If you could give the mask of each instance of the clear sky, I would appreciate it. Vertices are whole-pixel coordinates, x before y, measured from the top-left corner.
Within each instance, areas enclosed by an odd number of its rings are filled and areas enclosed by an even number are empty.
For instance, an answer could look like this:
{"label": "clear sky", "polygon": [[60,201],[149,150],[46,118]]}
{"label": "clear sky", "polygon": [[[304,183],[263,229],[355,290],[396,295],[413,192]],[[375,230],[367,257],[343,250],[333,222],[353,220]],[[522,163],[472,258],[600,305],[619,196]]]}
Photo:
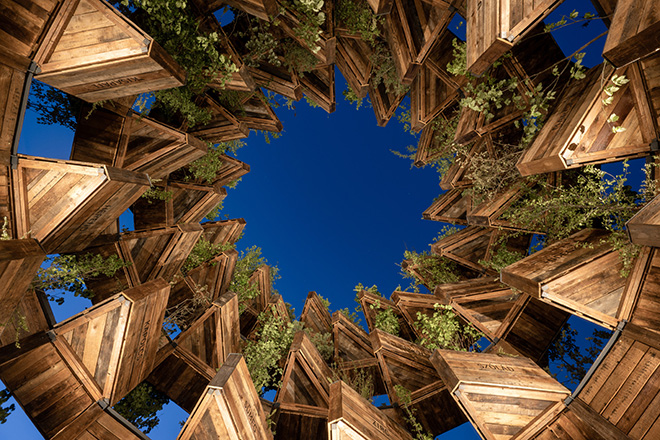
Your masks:
{"label": "clear sky", "polygon": [[[293,111],[282,107],[275,111],[284,125],[283,135],[267,144],[262,136],[253,133],[236,156],[251,166],[251,172],[243,178],[236,189],[229,189],[223,213],[232,218],[244,217],[247,223],[244,238],[236,245],[239,250],[255,245],[259,246],[270,263],[279,266],[281,278],[274,286],[300,315],[308,291],[315,291],[331,301],[331,310],[355,307],[353,287],[359,283],[366,285],[376,284],[386,297],[400,285],[407,287],[408,281],[401,278],[398,265],[406,249],[425,251],[444,224],[421,220],[422,213],[441,192],[437,173],[431,169],[411,169],[411,162],[392,155],[390,149],[404,150],[406,146],[417,142],[416,138],[404,132],[402,125],[393,118],[385,128],[378,127],[372,110],[367,104],[358,110],[341,97],[346,83],[337,69],[336,73],[337,109],[332,115],[311,107],[302,99]],[[35,114],[27,111],[19,153],[55,158],[68,159],[73,133],[65,128],[36,125]],[[18,408],[0,428],[0,438],[40,439],[40,435]],[[178,422],[186,418],[185,412],[177,408],[168,410],[161,418],[161,424],[148,435],[153,439],[174,439],[179,430]],[[89,301],[67,299],[63,308],[53,304],[58,322],[89,306]],[[555,21],[575,8],[582,14],[593,9],[588,1],[568,0],[548,20]],[[575,28],[558,39],[567,56],[591,37],[577,36]],[[440,437],[467,440],[479,437],[467,423],[459,432],[452,432]],[[601,61],[590,57],[585,62],[589,67]],[[593,23],[589,30],[593,36],[601,32]],[[594,47],[597,54],[602,50],[603,38]]]}

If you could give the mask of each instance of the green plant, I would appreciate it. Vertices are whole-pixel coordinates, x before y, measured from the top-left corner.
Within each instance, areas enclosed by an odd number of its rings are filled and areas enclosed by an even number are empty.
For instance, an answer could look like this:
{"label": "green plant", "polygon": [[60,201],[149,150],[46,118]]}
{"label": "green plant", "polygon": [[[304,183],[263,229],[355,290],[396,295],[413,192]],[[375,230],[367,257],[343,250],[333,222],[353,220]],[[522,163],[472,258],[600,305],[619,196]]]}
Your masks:
{"label": "green plant", "polygon": [[157,426],[160,420],[156,414],[171,400],[164,394],[155,389],[152,385],[146,382],[142,382],[114,406],[114,409],[127,420],[145,433],[149,433],[153,428]]}
{"label": "green plant", "polygon": [[296,74],[300,77],[304,77],[304,74],[311,71],[316,67],[318,60],[310,50],[300,45],[296,40],[290,39],[286,39],[280,43],[281,48],[285,55],[283,58],[283,63],[289,71]]}
{"label": "green plant", "polygon": [[404,418],[411,428],[415,435],[415,440],[432,440],[435,438],[426,431],[422,425],[415,416],[416,409],[411,406],[412,399],[411,398],[411,392],[400,384],[395,384],[394,387],[395,393],[404,411]]}
{"label": "green plant", "polygon": [[219,217],[220,217],[223,207],[223,201],[220,201],[204,218],[210,221],[214,221]]}
{"label": "green plant", "polygon": [[4,216],[4,219],[1,232],[0,235],[0,240],[9,240],[12,238],[11,237],[8,231],[8,220],[7,216]]}
{"label": "green plant", "polygon": [[331,378],[327,378],[330,383],[340,380],[347,384],[349,386],[365,399],[373,403],[374,389],[375,389],[374,378],[372,374],[365,368],[357,368],[348,370],[340,368],[336,363],[331,363],[331,369],[333,374]]}
{"label": "green plant", "polygon": [[[140,197],[147,199],[148,203],[153,203],[153,201],[166,201],[164,202],[170,201],[173,197],[173,191],[169,190],[165,190],[164,188],[157,186],[150,186],[150,188],[145,191]],[[159,179],[153,179],[156,180],[161,180]]]}
{"label": "green plant", "polygon": [[449,305],[441,305],[437,303],[434,306],[434,311],[432,315],[427,315],[417,311],[417,317],[416,326],[422,336],[417,343],[422,346],[431,350],[440,349],[445,349],[459,351],[473,351],[480,348],[477,342],[483,335],[469,324],[462,324]]}
{"label": "green plant", "polygon": [[336,3],[335,10],[336,15],[340,22],[344,24],[352,34],[359,34],[362,39],[372,46],[376,44],[376,39],[381,36],[379,27],[384,21],[382,17],[377,17],[367,2],[363,0],[342,0]]}
{"label": "green plant", "polygon": [[307,335],[316,348],[323,359],[327,362],[333,361],[334,353],[334,346],[332,338],[332,334],[327,332],[321,333],[315,332],[308,328],[303,329]]}
{"label": "green plant", "polygon": [[243,141],[237,140],[218,143],[217,145],[208,144],[207,154],[189,164],[183,171],[185,173],[184,180],[192,180],[199,181],[203,183],[213,184],[217,177],[217,173],[221,170],[225,162],[225,155],[228,151],[234,154],[246,144]]}
{"label": "green plant", "polygon": [[211,295],[206,285],[200,285],[195,282],[192,288],[192,296],[185,299],[174,306],[166,309],[166,315],[164,319],[162,327],[165,332],[170,335],[174,333],[178,330],[184,330],[211,305],[212,301]]}
{"label": "green plant", "polygon": [[[46,268],[40,267],[30,287],[40,290],[59,290],[72,293],[76,296],[91,298],[94,293],[86,288],[84,279],[98,277],[113,277],[117,271],[130,265],[114,254],[105,259],[100,255],[88,254],[81,255],[61,255],[54,257],[50,257],[45,261],[50,261],[50,265]],[[48,294],[49,299],[61,305],[64,301],[64,297]]]}
{"label": "green plant", "polygon": [[228,243],[224,244],[220,243],[214,244],[207,240],[202,236],[196,243],[187,258],[182,267],[182,271],[184,275],[191,270],[203,264],[203,263],[212,259],[221,253],[235,248],[235,244]]}
{"label": "green plant", "polygon": [[325,13],[321,10],[324,4],[324,0],[283,0],[282,5],[286,8],[293,10],[298,21],[298,25],[294,27],[293,31],[296,37],[303,41],[304,45],[315,54],[322,48],[317,43],[321,40],[322,26],[325,21]]}
{"label": "green plant", "polygon": [[352,322],[357,325],[360,326],[361,320],[358,315],[356,311],[351,311],[347,308],[343,308],[345,309],[340,309],[337,311],[341,313]]}
{"label": "green plant", "polygon": [[404,258],[409,261],[408,269],[401,272],[403,278],[412,278],[412,283],[408,288],[418,292],[420,284],[426,285],[429,290],[434,290],[437,285],[456,282],[460,279],[456,263],[444,257],[430,254],[426,251],[419,253],[408,250],[404,252]]}
{"label": "green plant", "polygon": [[354,104],[356,106],[356,110],[359,110],[363,102],[363,99],[358,96],[349,85],[347,85],[347,89],[345,89],[342,93],[345,99],[346,100],[350,103]]}
{"label": "green plant", "polygon": [[383,308],[379,300],[376,301],[368,307],[372,310],[375,310],[374,319],[374,326],[379,329],[395,336],[399,336],[400,327],[397,315],[394,312],[391,308],[387,307]]}
{"label": "green plant", "polygon": [[11,398],[10,392],[6,389],[2,389],[4,390],[0,390],[0,424],[6,423],[7,419],[11,412],[15,410],[15,404],[11,404],[6,406],[2,406]]}
{"label": "green plant", "polygon": [[409,87],[402,84],[399,79],[396,70],[394,59],[386,43],[382,39],[377,39],[369,58],[373,67],[371,79],[371,84],[373,88],[378,87],[382,82],[387,92],[399,96],[403,95],[408,92]]}
{"label": "green plant", "polygon": [[509,250],[506,245],[506,241],[504,238],[498,240],[493,246],[494,250],[492,252],[489,260],[479,260],[479,264],[485,267],[499,272],[504,268],[518,261],[526,256],[523,252]]}
{"label": "green plant", "polygon": [[[257,297],[260,292],[256,283],[251,283],[250,279],[255,270],[261,266],[267,264],[267,260],[262,256],[260,248],[255,245],[241,252],[237,261],[230,286],[230,290],[237,293],[239,301],[239,311],[242,312],[247,306],[247,302]],[[277,267],[271,265],[270,270],[272,284],[277,277]]]}
{"label": "green plant", "polygon": [[303,328],[299,321],[286,322],[274,312],[269,313],[263,312],[258,315],[259,329],[255,340],[248,340],[243,350],[243,354],[254,385],[259,395],[263,394],[264,390],[279,388],[283,369],[279,364],[281,359],[287,355],[294,338],[295,333]]}

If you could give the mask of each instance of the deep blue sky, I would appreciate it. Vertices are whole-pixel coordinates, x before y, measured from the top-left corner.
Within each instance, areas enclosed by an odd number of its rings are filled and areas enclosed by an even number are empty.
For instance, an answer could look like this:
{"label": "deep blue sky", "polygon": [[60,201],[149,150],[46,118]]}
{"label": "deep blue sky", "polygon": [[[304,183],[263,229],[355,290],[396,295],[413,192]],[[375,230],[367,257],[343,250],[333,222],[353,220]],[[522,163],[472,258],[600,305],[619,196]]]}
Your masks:
{"label": "deep blue sky", "polygon": [[[236,189],[229,189],[223,213],[231,218],[244,217],[247,222],[244,238],[238,243],[238,250],[254,245],[259,246],[270,263],[279,266],[281,278],[275,286],[300,315],[308,291],[313,290],[331,300],[331,310],[355,307],[353,287],[360,282],[366,285],[376,284],[386,297],[401,284],[404,288],[409,282],[400,278],[398,265],[405,249],[424,250],[441,229],[442,224],[421,219],[421,214],[441,192],[437,173],[431,169],[411,169],[411,162],[394,156],[389,149],[403,150],[417,139],[403,131],[402,125],[393,118],[385,128],[378,127],[372,110],[367,104],[358,110],[341,98],[346,82],[336,70],[337,111],[329,115],[322,110],[310,108],[304,100],[297,102],[295,112],[282,107],[276,110],[284,126],[283,136],[266,145],[262,135],[252,134],[236,156],[251,166],[251,172],[243,178]],[[27,111],[19,153],[55,158],[68,159],[74,133],[65,128],[37,125],[35,113]],[[42,437],[18,408],[0,428],[0,438],[38,439]],[[179,408],[168,410],[160,425],[148,435],[153,439],[174,439],[179,431],[178,422],[187,416]],[[567,55],[603,30],[591,23],[585,36],[578,36],[576,27],[560,33],[567,37],[558,39]],[[68,299],[63,307],[53,305],[58,322],[89,306],[89,301]],[[555,21],[575,8],[582,13],[593,10],[589,1],[567,1],[548,20]],[[467,423],[461,431],[449,433],[441,438],[478,439],[476,432]],[[591,66],[601,61],[597,57],[588,57],[584,64]],[[599,55],[605,38],[592,47]]]}

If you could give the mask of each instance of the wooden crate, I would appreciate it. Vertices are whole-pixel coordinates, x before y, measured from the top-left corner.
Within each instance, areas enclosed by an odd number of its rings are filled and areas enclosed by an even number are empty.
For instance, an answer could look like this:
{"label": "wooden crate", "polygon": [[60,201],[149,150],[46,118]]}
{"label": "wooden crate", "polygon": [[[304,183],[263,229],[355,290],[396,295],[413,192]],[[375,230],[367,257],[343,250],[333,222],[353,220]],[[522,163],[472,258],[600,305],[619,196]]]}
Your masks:
{"label": "wooden crate", "polygon": [[444,173],[440,182],[440,186],[442,190],[460,189],[464,191],[472,187],[473,183],[468,174],[475,168],[474,162],[472,160],[475,155],[482,155],[491,151],[494,147],[492,143],[492,138],[490,134],[486,134],[485,136],[477,139],[466,153],[457,154],[456,158],[451,165],[448,170]]}
{"label": "wooden crate", "polygon": [[46,253],[56,253],[81,251],[86,247],[114,221],[148,188],[149,182],[145,174],[99,165],[41,158],[19,155],[17,169],[12,170],[12,186],[14,205],[14,215],[9,221],[15,223],[16,237],[29,236],[38,240]]}
{"label": "wooden crate", "polygon": [[331,404],[328,416],[327,435],[330,440],[377,440],[381,439],[402,440],[412,440],[410,433],[402,426],[392,420],[362,397],[345,383],[341,381],[336,381],[330,387]]}
{"label": "wooden crate", "polygon": [[405,97],[405,93],[397,95],[393,92],[389,92],[386,87],[382,82],[376,86],[374,86],[372,81],[369,85],[369,96],[376,118],[378,126],[384,127],[394,114],[399,105]]}
{"label": "wooden crate", "polygon": [[3,3],[3,8],[0,14],[0,20],[4,24],[0,32],[0,40],[2,44],[2,50],[11,56],[29,59],[33,59],[44,40],[46,34],[58,16],[69,14],[72,5],[61,0],[37,1],[20,1],[10,0]]}
{"label": "wooden crate", "polygon": [[[277,66],[260,60],[257,67],[249,67],[249,71],[257,84],[262,87],[272,91],[294,101],[299,101],[302,97],[303,90],[298,76],[291,73],[284,65]],[[284,61],[280,58],[280,64]]]}
{"label": "wooden crate", "polygon": [[209,90],[205,94],[199,101],[199,106],[204,108],[210,111],[211,117],[210,121],[204,125],[187,128],[186,124],[187,131],[203,140],[214,144],[234,140],[247,138],[249,134],[249,129],[244,121],[240,121],[236,115],[231,111],[223,106],[217,96],[213,91]]}
{"label": "wooden crate", "polygon": [[[102,398],[107,398],[111,404],[116,403],[145,378],[152,368],[169,288],[168,284],[162,280],[157,280],[129,290],[60,323],[49,332],[39,332],[24,339],[18,349],[13,343],[0,349],[0,377],[44,437],[52,438],[70,425],[91,405]],[[72,432],[61,438],[75,438]]]}
{"label": "wooden crate", "polygon": [[201,225],[204,230],[202,236],[203,238],[213,244],[233,244],[240,238],[247,222],[242,218],[236,219],[222,220],[211,222],[206,222]]}
{"label": "wooden crate", "polygon": [[328,408],[321,408],[288,403],[277,402],[277,418],[275,428],[275,440],[305,440],[310,439],[327,440],[328,412]]}
{"label": "wooden crate", "polygon": [[245,361],[241,355],[235,353],[230,355],[206,389],[205,393],[200,398],[177,438],[178,440],[199,439],[215,440],[221,438],[234,438],[240,440],[272,440],[273,436],[269,428],[260,402],[249,375]]}
{"label": "wooden crate", "polygon": [[461,265],[478,273],[484,274],[495,275],[495,271],[482,265],[479,261],[486,261],[489,254],[489,250],[493,243],[493,239],[496,234],[496,230],[477,226],[469,226],[449,235],[444,237],[431,245],[431,252],[441,257],[445,257]]}
{"label": "wooden crate", "polygon": [[435,350],[431,358],[431,362],[447,385],[457,403],[482,437],[489,440],[509,439],[550,406],[565,399],[571,393],[535,363],[524,357],[500,356],[496,354],[461,352],[445,350]]}
{"label": "wooden crate", "polygon": [[578,399],[573,401],[568,405],[562,402],[555,403],[549,407],[515,435],[513,439],[518,440],[547,439],[552,440],[561,438],[567,440],[626,440],[630,438],[584,403]]}
{"label": "wooden crate", "polygon": [[577,395],[577,399],[607,420],[631,439],[651,439],[657,437],[659,432],[658,416],[660,415],[659,397],[660,365],[660,347],[656,333],[648,331],[629,322],[619,337]]}
{"label": "wooden crate", "polygon": [[390,13],[392,9],[393,5],[393,0],[367,0],[367,2],[377,16],[385,15]]}
{"label": "wooden crate", "polygon": [[203,232],[202,227],[197,223],[192,223],[140,231],[133,231],[122,233],[117,236],[113,234],[100,236],[80,254],[102,255],[104,259],[114,255],[129,265],[121,269],[112,277],[99,276],[92,278],[85,278],[86,285],[93,293],[92,302],[96,304],[121,291],[131,287],[135,287],[146,282],[157,278],[161,278],[168,282],[172,281],[183,265],[195,244]]}
{"label": "wooden crate", "polygon": [[445,31],[454,14],[454,10],[451,6],[451,2],[444,2],[428,3],[421,0],[393,0],[391,12],[385,16],[385,35],[394,60],[398,78],[402,84],[409,85],[418,73],[420,67],[427,58],[432,47],[441,34]]}
{"label": "wooden crate", "polygon": [[635,61],[652,53],[660,47],[660,13],[657,8],[657,4],[651,0],[647,0],[634,2],[629,0],[619,0],[617,4],[603,52],[603,57],[615,66],[620,67]]}
{"label": "wooden crate", "polygon": [[306,73],[300,79],[304,93],[308,98],[328,113],[332,113],[336,110],[335,82],[334,65],[324,67],[320,67]]}
{"label": "wooden crate", "polygon": [[376,328],[375,324],[376,320],[376,313],[387,310],[392,310],[398,321],[400,334],[405,338],[410,340],[414,339],[414,333],[401,313],[394,302],[378,295],[364,290],[362,290],[357,294],[357,298],[360,303],[369,331],[373,332]]}
{"label": "wooden crate", "polygon": [[[637,105],[640,121],[640,127],[646,134],[649,130],[652,136],[655,128],[655,139],[660,138],[660,98],[658,94],[660,91],[660,81],[658,80],[657,73],[660,68],[660,54],[656,54],[648,56],[638,62],[639,69],[632,68],[631,72],[634,82],[638,84],[641,82],[645,93],[639,93],[639,87],[635,88],[638,107]],[[650,115],[648,114],[650,109]]]}
{"label": "wooden crate", "polygon": [[660,273],[660,255],[655,247],[642,247],[633,267],[628,277],[623,296],[617,315],[622,319],[627,319],[632,323],[654,332],[660,333],[660,316],[658,312],[660,308],[658,297],[658,277]]}
{"label": "wooden crate", "polygon": [[20,345],[20,340],[34,334],[46,331],[53,327],[56,323],[47,297],[44,292],[28,289],[13,310],[2,309],[3,314],[9,315],[8,319],[4,320],[0,326],[0,347],[18,342]]}
{"label": "wooden crate", "polygon": [[468,2],[467,13],[467,69],[475,75],[480,75],[484,72],[502,55],[508,51],[548,15],[562,1],[556,0],[545,0],[538,2],[527,0],[489,0],[482,2]]}
{"label": "wooden crate", "polygon": [[[518,161],[517,167],[521,174],[525,176],[583,166],[587,164],[597,164],[644,156],[650,153],[650,143],[656,135],[638,64],[631,65],[617,70],[601,65],[588,70],[586,78],[569,86],[559,98],[555,109],[550,115],[535,139]],[[604,86],[611,83],[611,78],[615,75],[627,75],[630,81],[614,94],[614,100],[609,106],[605,107],[602,100],[608,96],[602,91]],[[619,117],[621,121],[613,125],[623,127],[625,131],[618,133],[612,133],[612,124],[606,121],[613,112]]]}
{"label": "wooden crate", "polygon": [[315,332],[323,334],[332,332],[332,318],[328,309],[323,303],[319,295],[314,292],[309,292],[300,317],[300,321],[304,324],[305,328],[308,328]]}
{"label": "wooden crate", "polygon": [[259,89],[244,99],[241,105],[240,111],[237,115],[238,119],[246,124],[250,130],[258,130],[274,132],[281,132],[283,127],[279,119],[270,105],[264,94]]}
{"label": "wooden crate", "polygon": [[91,111],[90,117],[80,117],[75,134],[70,158],[77,161],[97,163],[148,174],[152,178],[158,179],[166,177],[170,173],[205,155],[207,150],[206,144],[192,136],[163,124],[117,104],[109,103],[92,111],[91,106],[85,106],[81,113],[86,115]]}
{"label": "wooden crate", "polygon": [[[281,13],[278,17],[279,22],[278,26],[288,37],[293,39],[302,47],[310,51],[316,58],[318,62],[317,67],[330,66],[335,63],[336,55],[336,38],[334,35],[332,24],[329,28],[330,32],[327,32],[328,26],[326,23],[331,23],[332,15],[326,13],[329,11],[325,8],[326,19],[320,30],[322,31],[319,35],[320,40],[315,43],[320,49],[315,52],[311,52],[310,48],[304,40],[298,36],[294,30],[300,25],[301,19],[298,18],[298,13],[292,9],[281,7],[280,11]],[[326,32],[322,32],[324,27]]]}
{"label": "wooden crate", "polygon": [[532,296],[603,326],[611,328],[616,327],[619,321],[625,318],[618,315],[620,303],[626,299],[623,295],[626,279],[619,274],[623,266],[618,252],[612,248],[611,244],[605,241],[609,234],[604,230],[585,229],[503,269],[501,277],[503,282]]}
{"label": "wooden crate", "polygon": [[[448,152],[449,145],[442,142],[433,126],[426,126],[422,128],[415,155],[414,161],[414,165],[419,168],[431,163],[440,156]],[[455,111],[458,111],[458,107],[454,105],[437,115],[436,118],[441,118],[446,121],[453,116]]]}
{"label": "wooden crate", "polygon": [[405,292],[397,290],[391,294],[391,299],[395,304],[397,308],[405,319],[417,338],[422,338],[423,336],[417,325],[418,317],[418,313],[429,316],[432,316],[436,309],[436,305],[442,304],[438,298],[431,294]]}
{"label": "wooden crate", "polygon": [[647,246],[660,247],[660,196],[656,196],[626,223],[626,229],[631,242],[638,245]]}
{"label": "wooden crate", "polygon": [[[259,291],[259,295],[253,299],[241,304],[241,334],[247,337],[254,334],[257,329],[257,319],[260,313],[266,311],[270,312],[269,305],[271,301],[272,294],[271,289],[272,287],[270,275],[270,269],[267,265],[262,265],[252,274],[249,282],[252,286],[256,284]],[[287,321],[289,320],[287,315]]]}
{"label": "wooden crate", "polygon": [[0,335],[6,329],[14,328],[12,324],[18,316],[14,316],[16,309],[26,295],[30,285],[46,255],[44,251],[34,239],[24,239],[20,240],[0,240],[0,282],[5,286],[0,296]]}
{"label": "wooden crate", "polygon": [[150,37],[106,2],[102,0],[64,0],[63,5],[49,29],[34,59],[41,66],[41,71],[35,78],[41,81],[86,101],[93,102],[181,86],[185,80],[185,71]]}
{"label": "wooden crate", "polygon": [[219,157],[222,163],[216,172],[215,176],[210,183],[201,178],[195,178],[188,168],[184,167],[170,174],[167,182],[184,184],[207,185],[212,185],[215,189],[229,184],[234,181],[249,173],[250,169],[249,165],[231,156],[224,154],[220,154]]}
{"label": "wooden crate", "polygon": [[472,208],[472,200],[471,196],[464,194],[464,189],[452,189],[445,192],[434,201],[432,205],[423,212],[422,217],[427,220],[431,220],[462,225],[467,225],[467,217]]}
{"label": "wooden crate", "polygon": [[[178,277],[175,284],[173,285],[168,304],[168,309],[176,307],[185,301],[192,301],[195,296],[201,293],[208,295],[210,301],[213,301],[228,291],[231,281],[238,256],[238,252],[231,249],[220,254],[199,266],[191,270],[183,277]],[[195,319],[194,315],[191,319]]]}
{"label": "wooden crate", "polygon": [[299,331],[295,335],[288,354],[282,378],[282,383],[275,398],[275,402],[299,405],[303,407],[310,406],[320,408],[329,408],[329,378],[334,377],[331,370],[305,332]]}
{"label": "wooden crate", "polygon": [[160,348],[157,357],[157,365],[146,380],[172,399],[175,403],[188,412],[192,412],[197,401],[218,370],[229,357],[231,353],[238,353],[240,349],[240,333],[238,307],[238,299],[235,293],[227,292],[210,304],[206,311],[170,343]]}
{"label": "wooden crate", "polygon": [[453,58],[452,46],[453,34],[449,32],[443,32],[435,43],[428,57],[421,66],[418,74],[412,82],[410,94],[411,100],[411,129],[418,131],[429,123],[449,107],[456,103],[459,95],[459,87],[464,85],[462,80],[447,72],[446,66]]}
{"label": "wooden crate", "polygon": [[226,190],[219,185],[204,185],[164,181],[153,184],[163,191],[171,191],[172,197],[167,200],[155,200],[138,197],[130,207],[134,217],[135,230],[172,226],[178,224],[199,222],[221,202],[226,196]]}
{"label": "wooden crate", "polygon": [[370,337],[374,351],[380,366],[390,402],[402,404],[395,390],[395,385],[400,385],[410,391],[411,406],[415,412],[415,416],[428,432],[435,436],[464,423],[465,419],[460,410],[453,401],[445,382],[439,377],[430,361],[431,351],[418,345],[377,329],[370,333]]}
{"label": "wooden crate", "polygon": [[372,63],[370,58],[372,50],[368,43],[359,38],[353,38],[351,35],[337,34],[337,44],[336,65],[346,80],[347,84],[359,98],[363,98],[367,96],[372,69]]}

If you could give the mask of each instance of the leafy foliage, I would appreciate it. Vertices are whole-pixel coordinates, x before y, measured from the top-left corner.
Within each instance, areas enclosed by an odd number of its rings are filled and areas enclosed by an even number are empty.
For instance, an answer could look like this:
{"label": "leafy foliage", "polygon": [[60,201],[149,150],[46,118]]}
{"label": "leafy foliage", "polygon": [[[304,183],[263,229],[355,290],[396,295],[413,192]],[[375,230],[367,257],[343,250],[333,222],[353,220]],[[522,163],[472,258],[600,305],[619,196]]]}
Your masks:
{"label": "leafy foliage", "polygon": [[213,184],[217,177],[217,174],[224,164],[224,157],[227,152],[235,153],[246,144],[238,139],[232,141],[222,142],[216,145],[208,144],[207,154],[191,163],[181,171],[185,173],[184,180],[194,180],[202,183]]}
{"label": "leafy foliage", "polygon": [[400,272],[404,278],[411,278],[412,282],[409,288],[417,292],[419,291],[419,285],[426,285],[430,291],[434,290],[437,285],[456,282],[460,280],[457,264],[453,261],[441,256],[430,254],[426,251],[419,253],[408,250],[404,252],[404,258],[409,261],[412,266],[406,271]]}
{"label": "leafy foliage", "polygon": [[381,36],[379,26],[383,23],[384,19],[375,15],[373,10],[365,0],[342,0],[336,3],[335,12],[339,21],[345,25],[351,33],[360,35],[363,40],[372,46],[376,44],[376,39]]}
{"label": "leafy foliage", "polygon": [[607,341],[611,336],[611,332],[597,329],[594,329],[591,336],[586,338],[588,346],[581,348],[577,341],[578,332],[567,322],[562,328],[559,335],[553,342],[548,351],[548,358],[550,362],[554,364],[557,372],[554,376],[563,383],[578,384],[586,374],[589,368],[601,351]]}
{"label": "leafy foliage", "polygon": [[342,369],[335,363],[331,363],[331,369],[333,374],[332,378],[327,378],[330,383],[340,380],[347,384],[361,396],[372,403],[375,388],[373,375],[368,370],[364,368],[361,369],[357,368],[349,370]]}
{"label": "leafy foliage", "polygon": [[264,389],[279,388],[283,369],[279,364],[280,360],[286,356],[293,341],[296,332],[302,329],[302,323],[297,321],[286,322],[274,312],[269,313],[261,312],[258,318],[260,325],[257,335],[256,340],[248,340],[243,350],[243,354],[254,385],[259,395],[263,395]]}
{"label": "leafy foliage", "polygon": [[311,331],[312,330],[308,328],[303,329],[307,335],[316,348],[323,359],[327,362],[332,361],[334,354],[334,344],[332,338],[332,334],[327,332],[320,333]]}
{"label": "leafy foliage", "polygon": [[379,329],[391,334],[395,336],[399,336],[400,327],[397,315],[395,313],[390,307],[382,307],[380,301],[376,300],[369,308],[376,311],[374,317],[374,326]]}
{"label": "leafy foliage", "polygon": [[172,199],[173,195],[173,191],[169,190],[165,190],[164,188],[157,186],[150,186],[150,188],[141,195],[141,197],[147,199],[148,203],[153,203],[153,201],[164,201],[166,202]]}
{"label": "leafy foliage", "polygon": [[[49,258],[50,266],[46,268],[40,267],[30,287],[41,290],[61,290],[72,293],[76,296],[91,298],[94,293],[86,288],[84,278],[103,277],[113,277],[117,271],[129,265],[115,255],[105,258],[101,256],[88,253],[83,255],[61,255]],[[48,298],[60,305],[64,302],[64,298],[50,293]]]}
{"label": "leafy foliage", "polygon": [[324,0],[283,0],[282,3],[284,7],[295,11],[295,15],[298,20],[298,24],[293,30],[295,36],[302,40],[309,50],[316,54],[321,48],[317,43],[321,40],[321,35],[322,31],[320,27],[325,21],[325,13],[321,10],[324,4]]}
{"label": "leafy foliage", "polygon": [[395,392],[400,403],[404,411],[404,418],[411,428],[412,431],[415,435],[414,440],[434,440],[434,436],[427,432],[415,416],[416,409],[411,406],[411,392],[400,384],[396,384],[394,387]]}
{"label": "leafy foliage", "polygon": [[171,400],[164,394],[155,389],[152,385],[146,382],[142,382],[114,406],[114,409],[126,419],[140,429],[145,433],[149,433],[153,428],[157,426],[160,420],[156,414]]}
{"label": "leafy foliage", "polygon": [[[263,265],[267,264],[267,260],[262,256],[260,248],[255,245],[241,252],[237,261],[230,286],[230,290],[237,293],[239,301],[239,311],[242,312],[246,307],[248,301],[257,297],[260,294],[257,283],[250,283],[250,278],[256,269]],[[277,266],[270,266],[271,284],[277,277]]]}
{"label": "leafy foliage", "polygon": [[210,260],[221,253],[230,249],[234,249],[235,245],[230,243],[224,244],[220,243],[214,244],[207,240],[202,236],[196,243],[187,258],[182,268],[184,275],[191,270],[201,265],[205,262]]}
{"label": "leafy foliage", "polygon": [[418,342],[422,346],[431,350],[440,349],[445,349],[459,351],[473,351],[479,348],[478,341],[483,335],[469,324],[462,324],[457,317],[450,305],[441,305],[437,303],[433,305],[435,310],[430,316],[417,311],[417,317],[416,326],[423,335]]}
{"label": "leafy foliage", "polygon": [[7,419],[11,412],[15,410],[15,406],[13,403],[6,406],[2,406],[10,399],[11,395],[7,389],[2,389],[4,390],[0,390],[0,424],[6,423]]}

